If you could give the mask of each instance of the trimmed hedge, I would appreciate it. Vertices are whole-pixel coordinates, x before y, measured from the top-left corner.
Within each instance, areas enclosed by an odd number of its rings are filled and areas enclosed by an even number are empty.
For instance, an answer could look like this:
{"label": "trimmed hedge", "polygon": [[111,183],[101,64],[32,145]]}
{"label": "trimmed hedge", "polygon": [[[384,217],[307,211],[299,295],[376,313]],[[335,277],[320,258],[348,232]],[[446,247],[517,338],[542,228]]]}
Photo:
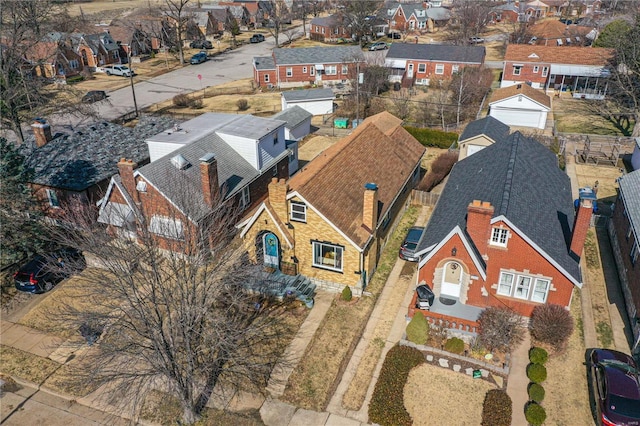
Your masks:
{"label": "trimmed hedge", "polygon": [[528,387],[528,391],[529,399],[538,403],[542,402],[544,400],[545,394],[545,390],[540,384],[534,383],[530,383]]}
{"label": "trimmed hedge", "polygon": [[461,354],[464,350],[464,341],[458,338],[454,337],[452,337],[445,342],[444,349],[447,351],[456,354]]}
{"label": "trimmed hedge", "polygon": [[403,394],[405,386],[410,370],[424,362],[424,355],[415,348],[397,345],[389,350],[385,359],[369,405],[368,413],[370,422],[386,426],[412,426],[412,420],[404,405]]}
{"label": "trimmed hedge", "polygon": [[529,424],[536,426],[542,425],[546,419],[546,412],[544,408],[535,402],[532,402],[526,405],[525,412],[525,417]]}
{"label": "trimmed hedge", "polygon": [[531,363],[527,367],[527,376],[532,382],[536,383],[540,383],[545,381],[547,377],[547,372],[546,367],[540,364]]}
{"label": "trimmed hedge", "polygon": [[428,338],[429,328],[429,324],[422,312],[416,311],[413,317],[407,326],[406,329],[407,340],[413,343],[420,345],[426,344]]}
{"label": "trimmed hedge", "polygon": [[512,402],[510,397],[505,391],[498,389],[492,389],[487,392],[483,404],[482,419],[481,426],[510,426],[512,421]]}
{"label": "trimmed hedge", "polygon": [[341,299],[344,301],[351,301],[352,299],[352,292],[349,286],[345,286],[341,294]]}
{"label": "trimmed hedge", "polygon": [[538,347],[532,347],[529,352],[529,359],[531,363],[539,364],[543,364],[543,365],[547,362],[548,358],[548,354],[546,350],[542,348]]}
{"label": "trimmed hedge", "polygon": [[453,132],[448,132],[427,128],[419,128],[407,126],[403,127],[424,146],[438,147],[439,148],[447,149],[458,140],[458,134]]}

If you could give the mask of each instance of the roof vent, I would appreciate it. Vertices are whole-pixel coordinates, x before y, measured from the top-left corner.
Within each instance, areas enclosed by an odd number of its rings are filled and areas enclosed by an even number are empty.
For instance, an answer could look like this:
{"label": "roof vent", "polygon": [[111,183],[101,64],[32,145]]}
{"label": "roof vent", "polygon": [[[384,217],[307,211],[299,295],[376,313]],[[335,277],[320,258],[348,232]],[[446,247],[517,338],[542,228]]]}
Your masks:
{"label": "roof vent", "polygon": [[202,163],[210,163],[215,159],[215,155],[212,153],[207,153],[205,154],[198,160]]}
{"label": "roof vent", "polygon": [[518,90],[522,88],[522,84],[518,84],[516,87]]}
{"label": "roof vent", "polygon": [[174,166],[180,170],[184,170],[192,165],[180,154],[177,155],[171,158],[171,162]]}

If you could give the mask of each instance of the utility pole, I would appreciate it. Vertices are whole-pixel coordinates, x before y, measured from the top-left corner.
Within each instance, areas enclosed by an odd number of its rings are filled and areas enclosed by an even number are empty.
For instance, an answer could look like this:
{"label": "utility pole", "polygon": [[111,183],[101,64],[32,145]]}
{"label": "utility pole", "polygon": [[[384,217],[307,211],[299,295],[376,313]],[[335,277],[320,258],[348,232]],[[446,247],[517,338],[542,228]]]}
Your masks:
{"label": "utility pole", "polygon": [[359,62],[356,62],[356,91],[356,123],[359,124],[359,89],[360,79]]}
{"label": "utility pole", "polygon": [[133,75],[133,69],[131,65],[131,46],[129,46],[128,55],[128,66],[130,70],[130,84],[132,92],[134,105],[135,112],[135,116],[138,117],[139,116],[136,98],[134,86]]}

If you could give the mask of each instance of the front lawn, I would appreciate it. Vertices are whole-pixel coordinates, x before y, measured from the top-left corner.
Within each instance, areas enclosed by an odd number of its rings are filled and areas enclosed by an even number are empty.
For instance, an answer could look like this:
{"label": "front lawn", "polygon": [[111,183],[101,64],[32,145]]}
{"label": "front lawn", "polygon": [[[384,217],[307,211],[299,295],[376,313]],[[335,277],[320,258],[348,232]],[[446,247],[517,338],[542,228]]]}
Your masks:
{"label": "front lawn", "polygon": [[578,133],[602,135],[613,136],[628,136],[632,130],[633,126],[629,129],[624,131],[617,127],[612,122],[597,114],[590,108],[588,101],[570,98],[568,93],[563,93],[563,98],[553,98],[553,115],[556,123],[557,131],[563,133]]}

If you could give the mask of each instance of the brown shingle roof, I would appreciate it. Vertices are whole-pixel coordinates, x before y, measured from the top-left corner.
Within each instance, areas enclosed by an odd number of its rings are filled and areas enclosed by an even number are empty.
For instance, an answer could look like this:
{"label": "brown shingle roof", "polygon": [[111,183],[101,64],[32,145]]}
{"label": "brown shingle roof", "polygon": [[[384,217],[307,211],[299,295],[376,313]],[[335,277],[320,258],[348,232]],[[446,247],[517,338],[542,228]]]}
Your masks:
{"label": "brown shingle roof", "polygon": [[533,88],[526,84],[518,84],[507,87],[496,89],[492,94],[489,104],[521,94],[551,109],[551,98],[541,91]]}
{"label": "brown shingle roof", "polygon": [[[504,60],[508,62],[518,61],[519,62],[540,62],[560,64],[591,65],[605,66],[614,53],[613,49],[585,47],[542,46],[523,44],[511,44],[507,46]],[[536,54],[538,58],[529,56]]]}
{"label": "brown shingle roof", "polygon": [[580,36],[583,37],[593,30],[593,28],[587,26],[571,25],[567,25],[557,20],[546,20],[535,23],[529,30],[529,33],[536,36],[540,39],[553,39]]}
{"label": "brown shingle roof", "polygon": [[362,225],[364,185],[369,182],[376,183],[378,187],[378,199],[382,206],[379,215],[379,221],[383,218],[395,198],[399,193],[424,154],[425,148],[401,126],[402,121],[387,112],[383,112],[367,119],[348,136],[326,150],[290,179],[289,186],[292,191],[296,191],[359,246],[363,248],[371,234]]}

